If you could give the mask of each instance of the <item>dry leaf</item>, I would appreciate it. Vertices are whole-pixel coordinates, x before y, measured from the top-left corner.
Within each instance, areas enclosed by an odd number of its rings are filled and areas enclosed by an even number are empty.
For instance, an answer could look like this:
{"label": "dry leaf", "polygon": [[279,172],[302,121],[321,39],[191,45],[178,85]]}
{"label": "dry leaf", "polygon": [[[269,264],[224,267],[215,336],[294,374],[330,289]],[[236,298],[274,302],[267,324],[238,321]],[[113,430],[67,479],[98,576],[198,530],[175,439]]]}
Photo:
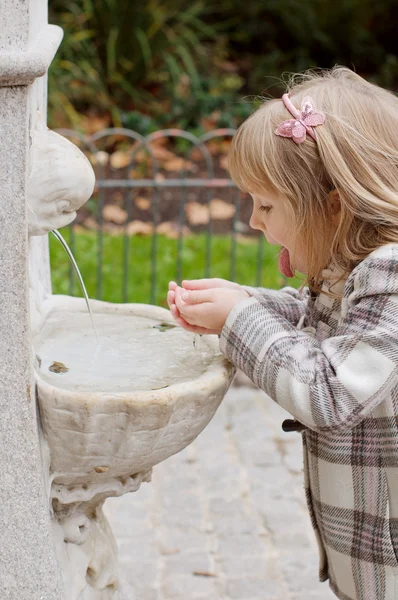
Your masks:
{"label": "dry leaf", "polygon": [[137,197],[135,200],[135,205],[141,210],[149,210],[151,206],[151,202],[148,198],[142,197]]}
{"label": "dry leaf", "polygon": [[[178,223],[174,222],[167,221],[160,224],[157,229],[158,234],[163,235],[169,238],[176,239],[180,236],[180,227]],[[183,236],[189,235],[191,232],[188,227],[184,226],[182,233]]]}
{"label": "dry leaf", "polygon": [[172,152],[161,146],[151,143],[150,147],[153,157],[159,161],[169,161],[177,157],[176,156],[173,152]]}
{"label": "dry leaf", "polygon": [[180,552],[179,548],[170,548],[162,547],[164,548],[160,548],[160,554],[165,556],[172,555],[180,553]]}
{"label": "dry leaf", "polygon": [[176,155],[176,157],[164,163],[163,168],[169,172],[172,172],[184,170],[191,170],[192,166],[192,163],[183,159],[184,158],[178,157]]}
{"label": "dry leaf", "polygon": [[99,466],[94,468],[94,470],[98,473],[104,473],[108,471],[109,469],[109,467],[107,466]]}
{"label": "dry leaf", "polygon": [[112,167],[112,168],[117,169],[123,168],[127,166],[131,163],[131,157],[130,153],[123,151],[115,151],[110,157],[110,163]]}
{"label": "dry leaf", "polygon": [[219,220],[227,220],[233,217],[236,211],[236,209],[234,205],[217,198],[213,198],[210,203],[210,212],[212,219]]}
{"label": "dry leaf", "polygon": [[216,140],[209,140],[208,144],[207,142],[207,147],[211,155],[216,155],[220,153],[220,142]]}
{"label": "dry leaf", "polygon": [[64,363],[58,361],[54,361],[52,365],[49,368],[50,371],[56,373],[65,373],[69,371],[69,367],[68,369],[64,364]]}
{"label": "dry leaf", "polygon": [[116,205],[108,204],[103,207],[103,216],[106,221],[110,221],[116,224],[121,225],[125,223],[127,219],[127,212],[123,209]]}
{"label": "dry leaf", "polygon": [[98,225],[97,221],[91,216],[89,216],[85,218],[83,223],[84,227],[90,230],[97,230],[99,226]]}
{"label": "dry leaf", "polygon": [[103,166],[107,165],[109,161],[109,155],[107,152],[103,151],[98,151],[97,153],[93,155],[93,161],[95,164],[99,164]]}
{"label": "dry leaf", "polygon": [[191,152],[190,156],[192,160],[196,162],[203,161],[204,159],[203,152],[198,147],[194,147]]}
{"label": "dry leaf", "polygon": [[192,225],[199,225],[208,224],[210,217],[209,210],[207,206],[196,202],[190,202],[185,205],[185,212],[187,216],[188,222]]}
{"label": "dry leaf", "polygon": [[151,235],[153,232],[153,223],[147,223],[138,220],[134,220],[127,225],[127,233],[130,235]]}
{"label": "dry leaf", "polygon": [[162,174],[161,173],[157,173],[154,178],[156,182],[157,181],[163,181],[165,180],[165,176]]}

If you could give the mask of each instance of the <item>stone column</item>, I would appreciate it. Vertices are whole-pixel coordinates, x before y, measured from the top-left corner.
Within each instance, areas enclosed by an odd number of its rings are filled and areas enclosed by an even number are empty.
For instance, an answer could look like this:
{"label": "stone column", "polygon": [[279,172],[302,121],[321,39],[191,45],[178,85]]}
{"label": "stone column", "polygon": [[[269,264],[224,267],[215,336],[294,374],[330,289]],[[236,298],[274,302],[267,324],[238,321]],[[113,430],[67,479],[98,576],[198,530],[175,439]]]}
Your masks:
{"label": "stone column", "polygon": [[[39,437],[34,385],[32,374],[32,354],[30,337],[28,279],[28,245],[26,203],[26,187],[29,164],[29,150],[38,110],[45,118],[46,106],[46,72],[62,37],[60,28],[47,25],[47,0],[2,0],[0,8],[0,470],[0,597],[5,600],[63,600],[65,596],[52,536],[47,492],[45,488]],[[39,275],[42,288],[49,286],[45,238],[39,238],[31,252],[44,259],[36,262],[42,265]]]}

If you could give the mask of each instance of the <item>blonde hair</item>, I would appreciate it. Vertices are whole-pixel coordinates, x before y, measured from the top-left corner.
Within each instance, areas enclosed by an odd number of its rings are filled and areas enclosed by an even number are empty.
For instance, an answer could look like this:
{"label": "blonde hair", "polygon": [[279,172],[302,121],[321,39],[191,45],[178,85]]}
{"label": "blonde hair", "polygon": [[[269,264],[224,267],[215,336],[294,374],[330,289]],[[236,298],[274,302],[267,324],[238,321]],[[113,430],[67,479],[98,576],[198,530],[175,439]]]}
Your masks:
{"label": "blonde hair", "polygon": [[[234,181],[244,191],[273,192],[286,198],[297,222],[296,240],[305,240],[304,249],[307,272],[306,282],[315,292],[320,290],[322,269],[333,264],[344,277],[371,252],[382,245],[398,241],[398,99],[394,94],[368,82],[347,68],[336,67],[327,71],[311,71],[292,77],[287,87],[292,102],[299,110],[304,96],[310,96],[314,101],[316,108],[326,115],[326,122],[315,129],[316,142],[309,137],[301,144],[275,135],[276,126],[291,116],[280,99],[265,101],[240,127],[233,139],[229,155],[229,170]],[[337,190],[341,203],[341,215],[337,229],[331,234],[331,204],[325,200],[332,190]]]}

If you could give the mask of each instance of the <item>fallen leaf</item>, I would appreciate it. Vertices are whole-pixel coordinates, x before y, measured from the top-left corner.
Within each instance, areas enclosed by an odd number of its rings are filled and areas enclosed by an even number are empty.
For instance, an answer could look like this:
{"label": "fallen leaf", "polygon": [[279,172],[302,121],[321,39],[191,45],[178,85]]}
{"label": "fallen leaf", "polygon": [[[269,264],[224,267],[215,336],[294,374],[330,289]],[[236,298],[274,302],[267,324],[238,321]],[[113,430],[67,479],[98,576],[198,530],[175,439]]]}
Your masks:
{"label": "fallen leaf", "polygon": [[220,141],[215,140],[211,140],[207,143],[207,147],[211,155],[213,155],[213,156],[220,153]]}
{"label": "fallen leaf", "polygon": [[159,161],[169,161],[177,157],[176,156],[173,152],[172,152],[161,146],[151,143],[150,147],[153,157]]}
{"label": "fallen leaf", "polygon": [[166,171],[171,172],[186,170],[187,171],[192,169],[192,163],[191,163],[180,157],[176,157],[172,159],[165,162],[163,166]]}
{"label": "fallen leaf", "polygon": [[[158,226],[157,231],[160,235],[164,235],[169,238],[173,239],[177,239],[180,235],[180,228],[179,224],[175,222],[168,221],[162,223]],[[188,227],[184,226],[182,232],[183,237],[192,233]]]}
{"label": "fallen leaf", "polygon": [[151,206],[151,202],[148,198],[142,197],[137,197],[135,200],[135,205],[141,210],[149,210]]}
{"label": "fallen leaf", "polygon": [[160,554],[166,556],[170,555],[174,555],[180,553],[180,549],[178,548],[161,548],[160,550]]}
{"label": "fallen leaf", "polygon": [[69,371],[69,367],[68,369],[64,364],[64,363],[58,361],[54,361],[52,365],[49,368],[50,371],[56,373],[65,373]]}
{"label": "fallen leaf", "polygon": [[110,155],[110,163],[112,168],[114,169],[118,169],[123,168],[127,166],[131,163],[131,157],[130,153],[123,151],[117,151]]}
{"label": "fallen leaf", "polygon": [[147,162],[150,157],[149,151],[145,148],[143,148],[136,151],[134,151],[132,157],[134,161],[138,163]]}
{"label": "fallen leaf", "polygon": [[105,221],[109,221],[119,225],[121,225],[125,223],[127,219],[127,212],[123,209],[116,205],[110,204],[106,204],[103,209],[103,217]]}
{"label": "fallen leaf", "polygon": [[209,210],[207,206],[203,204],[196,202],[190,202],[185,205],[185,211],[187,218],[188,222],[192,225],[201,225],[209,223],[210,215]]}
{"label": "fallen leaf", "polygon": [[103,166],[107,165],[109,161],[109,153],[108,153],[104,151],[99,151],[93,155],[93,161],[95,164],[99,164]]}
{"label": "fallen leaf", "polygon": [[127,233],[130,235],[151,235],[153,232],[153,223],[147,223],[138,220],[134,220],[127,225]]}
{"label": "fallen leaf", "polygon": [[236,211],[236,207],[234,205],[217,198],[213,198],[210,203],[210,212],[212,219],[219,220],[227,220],[233,217]]}
{"label": "fallen leaf", "polygon": [[194,147],[191,152],[190,157],[193,161],[197,162],[205,160],[204,159],[203,153],[198,147]]}
{"label": "fallen leaf", "polygon": [[97,222],[96,219],[91,216],[89,216],[84,219],[83,224],[86,229],[93,230],[97,230],[99,227]]}

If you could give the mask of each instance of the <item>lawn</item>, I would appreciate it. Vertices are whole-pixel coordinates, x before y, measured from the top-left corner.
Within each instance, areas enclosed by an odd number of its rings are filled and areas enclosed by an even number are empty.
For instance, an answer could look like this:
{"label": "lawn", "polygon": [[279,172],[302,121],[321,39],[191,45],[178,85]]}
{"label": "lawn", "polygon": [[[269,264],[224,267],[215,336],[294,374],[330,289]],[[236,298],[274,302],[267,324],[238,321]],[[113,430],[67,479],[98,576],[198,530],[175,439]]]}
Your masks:
{"label": "lawn", "polygon": [[[134,236],[129,238],[104,234],[102,240],[102,260],[98,260],[101,247],[97,233],[88,231],[75,233],[72,241],[69,227],[60,231],[72,248],[90,297],[115,302],[130,302],[164,304],[169,280],[201,278],[205,276],[207,238],[205,234],[200,234],[184,237],[180,254],[178,240],[157,235],[155,247],[152,236]],[[278,248],[268,245],[265,241],[260,245],[258,240],[247,239],[237,242],[235,251],[236,261],[230,257],[233,250],[231,237],[212,235],[210,247],[209,276],[231,279],[246,285],[256,285],[276,289],[282,287],[285,282],[277,267]],[[58,294],[82,295],[76,277],[70,285],[70,265],[67,255],[58,240],[54,236],[50,236],[50,250],[52,273],[53,293]],[[289,281],[290,286],[299,287],[301,282],[296,278]],[[182,257],[178,273],[178,255]]]}

